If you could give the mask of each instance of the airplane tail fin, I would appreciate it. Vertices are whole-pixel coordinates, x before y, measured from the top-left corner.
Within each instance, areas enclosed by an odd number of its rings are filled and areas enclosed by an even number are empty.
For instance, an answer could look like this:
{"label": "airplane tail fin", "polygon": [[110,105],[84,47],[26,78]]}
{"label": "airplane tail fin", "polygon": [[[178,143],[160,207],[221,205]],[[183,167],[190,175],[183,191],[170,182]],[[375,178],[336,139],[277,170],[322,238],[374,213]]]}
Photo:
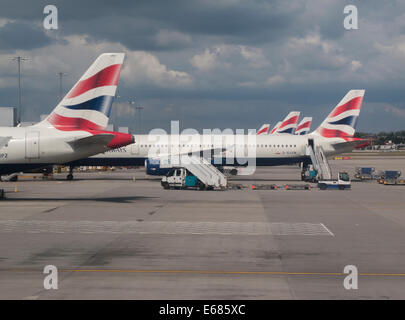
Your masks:
{"label": "airplane tail fin", "polygon": [[99,56],[47,118],[38,125],[45,126],[52,126],[60,130],[66,131],[85,130],[102,130],[106,128],[108,123],[112,104],[116,91],[125,54],[123,53],[104,53]]}
{"label": "airplane tail fin", "polygon": [[270,124],[263,124],[257,132],[257,136],[258,135],[264,134],[265,135],[269,133],[270,128]]}
{"label": "airplane tail fin", "polygon": [[314,133],[327,138],[353,138],[358,117],[359,117],[365,90],[350,90],[321,124],[314,132]]}
{"label": "airplane tail fin", "polygon": [[279,121],[270,132],[269,134],[272,135],[276,133],[278,129],[281,124],[281,121]]}
{"label": "airplane tail fin", "polygon": [[294,134],[295,130],[297,126],[300,113],[301,112],[294,111],[292,112],[290,112],[280,125],[280,126],[277,131],[277,133],[283,133]]}
{"label": "airplane tail fin", "polygon": [[298,125],[295,132],[295,135],[304,135],[308,133],[309,133],[311,124],[312,122],[312,117],[304,117]]}

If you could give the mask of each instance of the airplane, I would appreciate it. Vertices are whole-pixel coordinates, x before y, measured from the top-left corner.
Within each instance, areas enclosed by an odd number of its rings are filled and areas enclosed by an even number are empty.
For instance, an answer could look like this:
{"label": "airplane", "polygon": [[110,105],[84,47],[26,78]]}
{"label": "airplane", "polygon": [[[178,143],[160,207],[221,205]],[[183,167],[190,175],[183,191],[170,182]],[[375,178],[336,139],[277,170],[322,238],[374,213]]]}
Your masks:
{"label": "airplane", "polygon": [[270,124],[263,124],[259,129],[257,132],[257,135],[264,134],[268,134],[270,129]]}
{"label": "airplane", "polygon": [[285,133],[290,134],[294,134],[295,131],[298,123],[299,115],[300,117],[300,112],[295,111],[291,111],[285,118],[281,123],[277,129],[273,134],[281,134]]}
{"label": "airplane", "polygon": [[135,142],[133,135],[117,132],[105,131],[107,125],[111,109],[112,102],[115,95],[125,54],[121,53],[104,53],[99,56],[73,87],[54,109],[43,121],[28,127],[0,127],[0,175],[10,174],[30,170],[55,164],[60,164],[84,158],[133,143]]}
{"label": "airplane", "polygon": [[296,129],[294,134],[297,135],[304,135],[308,133],[309,133],[311,124],[312,122],[312,117],[304,117],[298,125]]}
{"label": "airplane", "polygon": [[[243,135],[237,143],[244,150],[253,147],[255,151],[254,161],[256,166],[274,166],[299,163],[303,163],[304,167],[312,163],[308,147],[322,146],[325,155],[330,156],[350,151],[357,145],[365,141],[354,137],[355,126],[360,113],[365,90],[350,90],[315,131],[307,135],[280,134],[266,135]],[[169,155],[178,154],[194,154],[208,151],[217,154],[210,159],[221,158],[214,164],[218,167],[229,165],[240,165],[235,158],[234,164],[230,164],[224,155],[232,154],[236,139],[236,135],[156,135],[151,134],[147,135],[135,135],[135,143],[128,146],[93,156],[89,158],[71,162],[71,166],[140,166],[145,165],[147,174],[154,175],[165,175],[170,170],[160,167],[161,160]],[[252,143],[251,138],[256,140]]]}
{"label": "airplane", "polygon": [[272,135],[276,133],[278,129],[282,122],[281,121],[277,122],[277,123],[269,133],[269,135]]}

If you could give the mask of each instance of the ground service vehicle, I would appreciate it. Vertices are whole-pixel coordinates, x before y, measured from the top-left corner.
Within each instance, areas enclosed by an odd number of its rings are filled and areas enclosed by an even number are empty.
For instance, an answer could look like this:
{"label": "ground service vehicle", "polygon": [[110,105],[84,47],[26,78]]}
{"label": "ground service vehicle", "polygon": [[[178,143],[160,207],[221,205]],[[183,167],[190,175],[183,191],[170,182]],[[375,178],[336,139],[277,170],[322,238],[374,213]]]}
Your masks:
{"label": "ground service vehicle", "polygon": [[355,170],[355,178],[361,180],[372,180],[375,178],[374,171],[375,173],[375,168],[371,167],[356,167]]}
{"label": "ground service vehicle", "polygon": [[162,186],[166,189],[182,189],[195,188],[201,190],[212,190],[214,186],[207,185],[202,182],[188,170],[185,168],[180,167],[171,169],[167,175],[162,178],[161,182]]}
{"label": "ground service vehicle", "polygon": [[307,182],[311,182],[315,183],[317,180],[317,172],[313,167],[313,165],[309,165],[307,169],[302,171],[301,174],[301,180]]}
{"label": "ground service vehicle", "polygon": [[405,180],[404,179],[400,179],[401,173],[401,171],[391,170],[386,170],[388,171],[384,171],[384,172],[380,179],[379,183],[386,185],[399,185],[399,184],[403,185],[405,184]]}
{"label": "ground service vehicle", "polygon": [[332,189],[337,189],[342,190],[351,188],[351,183],[350,178],[347,172],[339,172],[337,181],[336,179],[326,180],[322,180],[318,181],[318,186],[321,190]]}

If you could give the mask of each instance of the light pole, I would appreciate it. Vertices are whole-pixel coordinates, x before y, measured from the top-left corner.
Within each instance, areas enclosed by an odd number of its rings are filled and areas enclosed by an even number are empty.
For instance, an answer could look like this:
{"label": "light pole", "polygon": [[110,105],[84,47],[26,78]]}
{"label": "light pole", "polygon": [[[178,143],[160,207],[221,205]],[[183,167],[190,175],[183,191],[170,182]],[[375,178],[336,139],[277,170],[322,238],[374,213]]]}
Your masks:
{"label": "light pole", "polygon": [[66,76],[67,74],[63,72],[58,72],[57,74],[59,77],[59,101],[62,101],[63,96],[62,81],[63,76]]}
{"label": "light pole", "polygon": [[139,126],[138,129],[139,127],[138,131],[139,129],[139,134],[142,134],[141,118],[141,110],[145,109],[144,108],[143,106],[138,106],[134,108],[137,110],[135,111],[139,111],[139,117],[138,115],[139,122]]}
{"label": "light pole", "polygon": [[130,108],[128,109],[131,109],[131,106],[135,104],[135,101],[133,100],[132,100],[128,101],[128,103]]}
{"label": "light pole", "polygon": [[21,87],[21,63],[22,61],[26,61],[29,59],[19,56],[17,56],[12,58],[13,61],[17,61],[18,67],[18,102],[17,119],[17,123],[20,124],[21,122],[21,116],[22,112],[21,110],[22,106]]}

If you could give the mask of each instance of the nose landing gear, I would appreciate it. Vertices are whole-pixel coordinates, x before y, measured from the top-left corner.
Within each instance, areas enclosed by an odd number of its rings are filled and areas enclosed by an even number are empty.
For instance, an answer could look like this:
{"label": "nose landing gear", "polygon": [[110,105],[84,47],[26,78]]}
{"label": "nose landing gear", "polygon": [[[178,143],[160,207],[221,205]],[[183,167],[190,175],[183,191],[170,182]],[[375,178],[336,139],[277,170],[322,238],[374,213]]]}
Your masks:
{"label": "nose landing gear", "polygon": [[74,176],[73,175],[73,171],[74,167],[70,166],[69,169],[69,173],[66,178],[69,182],[70,181],[73,180]]}

